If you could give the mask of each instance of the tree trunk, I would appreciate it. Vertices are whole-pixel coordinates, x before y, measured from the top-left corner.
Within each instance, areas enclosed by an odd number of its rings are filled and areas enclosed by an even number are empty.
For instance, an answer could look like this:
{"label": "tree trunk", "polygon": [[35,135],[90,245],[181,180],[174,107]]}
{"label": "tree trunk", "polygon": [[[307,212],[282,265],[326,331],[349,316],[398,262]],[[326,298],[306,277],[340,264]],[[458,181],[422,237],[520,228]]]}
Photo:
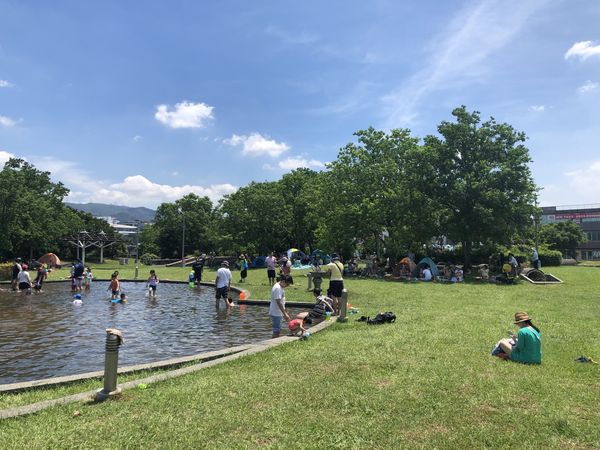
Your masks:
{"label": "tree trunk", "polygon": [[471,268],[471,262],[472,242],[470,241],[463,241],[462,243],[463,249],[464,265],[463,269],[464,271],[472,269]]}

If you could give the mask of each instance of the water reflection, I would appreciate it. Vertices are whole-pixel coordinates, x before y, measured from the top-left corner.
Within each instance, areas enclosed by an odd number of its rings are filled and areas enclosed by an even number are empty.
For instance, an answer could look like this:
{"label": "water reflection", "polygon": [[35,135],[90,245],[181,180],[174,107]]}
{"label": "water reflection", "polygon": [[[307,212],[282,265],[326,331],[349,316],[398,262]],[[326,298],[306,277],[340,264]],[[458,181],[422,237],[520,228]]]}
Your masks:
{"label": "water reflection", "polygon": [[0,291],[0,384],[100,370],[103,366],[105,328],[117,328],[123,331],[127,343],[120,350],[120,365],[128,365],[181,356],[268,339],[271,334],[268,308],[244,305],[228,308],[223,304],[215,307],[214,290],[210,288],[191,289],[186,285],[160,284],[156,298],[147,298],[144,283],[122,283],[129,302],[121,304],[111,302],[106,283],[95,281],[91,290],[82,292],[83,304],[75,306],[67,283],[45,285],[44,294],[27,296]]}

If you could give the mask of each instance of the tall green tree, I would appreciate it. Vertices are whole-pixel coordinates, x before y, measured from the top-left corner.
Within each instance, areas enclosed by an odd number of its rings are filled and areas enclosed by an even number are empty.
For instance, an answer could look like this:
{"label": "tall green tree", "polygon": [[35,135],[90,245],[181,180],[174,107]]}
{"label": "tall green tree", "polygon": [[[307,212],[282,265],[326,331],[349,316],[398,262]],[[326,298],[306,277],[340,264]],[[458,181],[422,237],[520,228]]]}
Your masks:
{"label": "tall green tree", "polygon": [[469,112],[463,106],[452,111],[455,122],[443,121],[438,128],[439,136],[426,136],[423,157],[429,161],[430,173],[422,187],[425,193],[439,204],[442,215],[441,230],[454,241],[462,243],[465,265],[469,267],[473,245],[489,242],[510,243],[513,237],[524,230],[531,222],[531,216],[535,214],[536,187],[529,166],[531,160],[528,150],[523,144],[526,139],[525,133],[516,131],[513,127],[505,123],[498,123],[492,118],[482,124],[479,111]]}
{"label": "tall green tree", "polygon": [[[157,244],[160,249],[160,255],[164,257],[176,257],[181,256],[182,242],[185,242],[185,255],[202,252],[209,252],[215,249],[214,242],[210,240],[211,231],[215,218],[213,205],[208,197],[200,197],[192,192],[173,203],[163,203],[157,208],[154,225],[150,230],[157,235]],[[185,228],[185,241],[183,241]]]}
{"label": "tall green tree", "polygon": [[539,236],[542,244],[546,244],[550,249],[560,251],[565,256],[575,257],[576,248],[587,241],[587,237],[579,225],[571,221],[565,221],[554,223],[541,225]]}
{"label": "tall green tree", "polygon": [[227,196],[220,202],[220,211],[223,217],[221,232],[229,236],[236,251],[247,251],[251,253],[264,255],[271,251],[286,249],[292,244],[291,232],[293,218],[290,206],[286,203],[280,182],[252,182],[247,186],[243,187],[234,193]]}
{"label": "tall green tree", "polygon": [[429,240],[437,231],[436,213],[431,201],[418,190],[416,182],[425,170],[420,168],[421,152],[417,138],[412,137],[409,130],[401,129],[392,130],[388,133],[371,128],[355,133],[359,143],[349,143],[339,151],[337,159],[329,163],[329,171],[323,179],[319,210],[323,214],[318,226],[318,235],[323,246],[348,254],[361,241],[374,247],[385,233],[385,245],[390,253],[396,256]]}
{"label": "tall green tree", "polygon": [[69,191],[62,183],[56,183],[51,181],[49,172],[38,170],[31,164],[22,159],[11,158],[5,164],[3,169],[0,173],[0,258],[5,259],[17,256],[34,257],[45,251],[54,248],[63,236],[70,231],[70,227],[76,219],[73,212],[63,204],[63,200]]}

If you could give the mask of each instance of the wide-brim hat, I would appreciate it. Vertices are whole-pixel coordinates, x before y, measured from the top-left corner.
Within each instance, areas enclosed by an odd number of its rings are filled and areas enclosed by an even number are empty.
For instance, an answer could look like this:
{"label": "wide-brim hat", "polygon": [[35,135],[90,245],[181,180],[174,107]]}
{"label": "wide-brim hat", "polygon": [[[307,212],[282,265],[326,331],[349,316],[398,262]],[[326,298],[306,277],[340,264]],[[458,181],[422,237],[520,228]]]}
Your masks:
{"label": "wide-brim hat", "polygon": [[229,262],[226,260],[224,260],[221,264],[223,266],[229,267],[227,266],[229,266]]}
{"label": "wide-brim hat", "polygon": [[514,322],[515,324],[523,322],[530,321],[531,319],[527,313],[525,312],[519,312],[515,313],[515,320]]}

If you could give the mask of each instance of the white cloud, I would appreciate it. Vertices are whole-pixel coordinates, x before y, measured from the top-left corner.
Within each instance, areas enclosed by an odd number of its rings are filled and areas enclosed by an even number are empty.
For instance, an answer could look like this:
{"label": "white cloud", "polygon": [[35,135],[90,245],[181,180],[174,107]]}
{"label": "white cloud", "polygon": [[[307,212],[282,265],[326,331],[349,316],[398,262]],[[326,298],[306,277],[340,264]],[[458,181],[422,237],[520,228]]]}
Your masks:
{"label": "white cloud", "polygon": [[168,105],[162,104],[158,106],[155,115],[156,120],[172,128],[201,128],[205,127],[207,121],[214,118],[212,112],[214,108],[204,103],[193,103],[185,101],[175,104],[175,109],[171,111],[168,110]]}
{"label": "white cloud", "polygon": [[3,165],[11,158],[15,156],[14,155],[8,152],[4,151],[0,151],[0,165],[4,166]]}
{"label": "white cloud", "polygon": [[577,92],[582,93],[586,93],[594,91],[599,89],[600,87],[600,83],[596,82],[592,82],[591,80],[587,80],[584,84],[577,89]]}
{"label": "white cloud", "polygon": [[431,40],[431,54],[428,62],[405,83],[382,98],[387,110],[387,126],[391,128],[410,125],[416,119],[419,106],[424,97],[455,83],[467,83],[481,78],[484,73],[488,58],[515,38],[528,22],[529,18],[540,8],[546,5],[545,0],[532,0],[525,2],[518,0],[507,0],[500,2],[493,0],[481,0],[476,3],[470,2],[452,18],[448,27]]}
{"label": "white cloud", "polygon": [[565,53],[564,58],[567,59],[577,57],[581,60],[585,60],[592,56],[600,56],[600,44],[596,45],[594,41],[581,41],[576,43]]}
{"label": "white cloud", "polygon": [[541,112],[545,111],[546,108],[545,105],[533,105],[529,107],[529,110],[535,112]]}
{"label": "white cloud", "polygon": [[311,168],[315,169],[324,168],[325,164],[322,162],[314,159],[308,160],[302,157],[291,157],[284,160],[278,162],[278,166],[282,169],[287,170],[292,170],[303,167],[304,168]]}
{"label": "white cloud", "polygon": [[10,118],[9,117],[0,115],[0,126],[9,127],[13,127],[16,123],[17,122]]}
{"label": "white cloud", "polygon": [[133,138],[133,141],[136,142],[140,142],[143,138],[143,137],[139,135],[135,135]]}
{"label": "white cloud", "polygon": [[233,146],[243,145],[242,154],[252,156],[268,155],[272,157],[277,157],[291,148],[285,142],[278,142],[256,132],[249,135],[249,136],[233,134],[231,138],[222,140],[224,143]]}
{"label": "white cloud", "polygon": [[[572,198],[577,198],[579,203],[580,202],[598,203],[598,199],[600,198],[600,183],[597,182],[600,180],[600,159],[584,165],[582,168],[565,173],[568,185],[566,190]],[[596,154],[600,153],[600,149],[599,147]]]}
{"label": "white cloud", "polygon": [[319,40],[319,36],[315,34],[303,31],[297,33],[293,33],[288,31],[283,30],[277,26],[271,25],[265,30],[266,34],[267,34],[275,37],[285,44],[294,45],[306,45],[315,43]]}
{"label": "white cloud", "polygon": [[[155,183],[141,175],[128,176],[122,182],[112,183],[95,179],[78,162],[60,160],[50,157],[36,158],[36,167],[50,172],[53,180],[63,182],[71,191],[66,200],[79,203],[94,202],[116,204],[130,206],[144,206],[155,209],[162,202],[172,202],[190,193],[194,193],[200,196],[207,196],[215,203],[225,195],[235,192],[238,187],[227,183],[207,186],[193,185],[183,185],[177,186]],[[0,152],[0,160],[2,157],[2,152]]]}
{"label": "white cloud", "polygon": [[0,88],[9,88],[14,87],[14,84],[10,83],[9,81],[0,79]]}

